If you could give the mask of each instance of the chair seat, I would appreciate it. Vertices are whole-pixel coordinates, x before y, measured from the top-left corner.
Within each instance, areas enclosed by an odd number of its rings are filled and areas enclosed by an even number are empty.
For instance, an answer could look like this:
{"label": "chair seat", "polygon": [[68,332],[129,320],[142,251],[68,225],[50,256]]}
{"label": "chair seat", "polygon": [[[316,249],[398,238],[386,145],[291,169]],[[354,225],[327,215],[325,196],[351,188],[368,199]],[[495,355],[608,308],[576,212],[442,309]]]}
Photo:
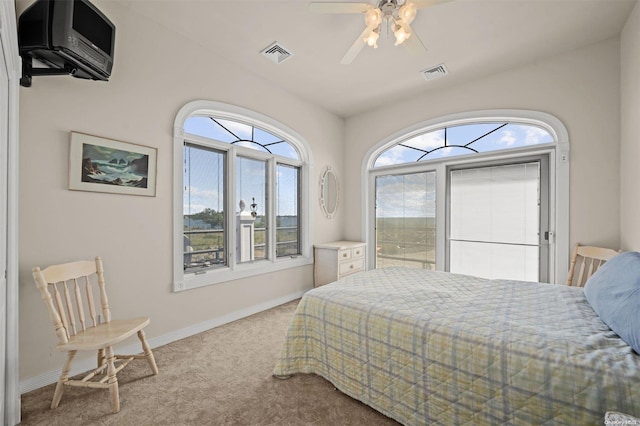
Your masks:
{"label": "chair seat", "polygon": [[71,337],[67,343],[58,345],[57,349],[61,351],[80,350],[96,350],[117,344],[138,332],[150,323],[149,317],[137,317],[137,318],[118,320],[113,320],[108,323],[104,323],[94,327],[89,328],[85,331],[81,331]]}

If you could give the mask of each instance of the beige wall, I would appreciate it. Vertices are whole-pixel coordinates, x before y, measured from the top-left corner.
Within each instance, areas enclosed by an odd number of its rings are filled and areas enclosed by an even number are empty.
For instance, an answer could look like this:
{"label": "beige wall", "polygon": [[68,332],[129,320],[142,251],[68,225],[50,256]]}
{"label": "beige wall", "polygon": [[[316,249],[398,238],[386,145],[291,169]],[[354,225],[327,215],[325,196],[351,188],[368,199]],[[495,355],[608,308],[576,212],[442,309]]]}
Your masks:
{"label": "beige wall", "polygon": [[[54,334],[31,276],[31,267],[102,255],[104,261],[114,317],[149,315],[152,321],[147,334],[151,339],[218,317],[276,300],[312,287],[312,266],[304,267],[177,293],[172,292],[172,181],[173,123],[178,110],[189,101],[203,99],[225,102],[251,109],[278,120],[304,137],[311,148],[314,162],[311,178],[312,191],[316,194],[321,168],[331,164],[342,179],[343,120],[221,60],[217,55],[207,52],[113,2],[100,1],[95,4],[118,24],[115,64],[110,82],[95,82],[65,77],[34,77],[32,88],[20,88],[20,378],[24,380],[60,368],[64,359],[55,349]],[[143,197],[72,191],[67,190],[69,134],[72,130],[150,146],[158,149],[157,197]],[[312,196],[313,242],[324,242],[340,238],[344,219],[344,208],[331,221],[323,218],[317,199]]]}
{"label": "beige wall", "polygon": [[557,117],[568,128],[570,148],[570,241],[611,246],[619,246],[619,145],[620,131],[619,42],[617,38],[555,57],[531,63],[527,66],[473,81],[447,90],[426,92],[411,99],[347,119],[345,155],[354,166],[346,169],[345,207],[350,213],[345,224],[346,236],[353,239],[362,238],[362,218],[361,193],[364,189],[361,180],[361,165],[368,150],[391,135],[415,124],[447,115],[467,111],[497,109],[520,109],[541,111]]}
{"label": "beige wall", "polygon": [[623,30],[621,37],[621,159],[620,163],[621,183],[621,244],[623,250],[640,250],[640,103],[640,3],[638,1]]}

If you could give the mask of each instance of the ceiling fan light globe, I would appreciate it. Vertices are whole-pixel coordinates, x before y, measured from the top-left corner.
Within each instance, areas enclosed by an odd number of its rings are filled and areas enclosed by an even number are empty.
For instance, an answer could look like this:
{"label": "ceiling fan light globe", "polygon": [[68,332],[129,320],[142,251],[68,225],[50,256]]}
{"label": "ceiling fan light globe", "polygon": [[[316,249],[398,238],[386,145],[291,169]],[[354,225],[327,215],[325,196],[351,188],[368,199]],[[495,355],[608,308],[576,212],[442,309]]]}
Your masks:
{"label": "ceiling fan light globe", "polygon": [[406,30],[404,26],[400,25],[399,24],[394,32],[394,35],[396,40],[395,45],[399,45],[403,43],[411,36],[411,32]]}
{"label": "ceiling fan light globe", "polygon": [[378,48],[377,41],[379,37],[379,33],[376,31],[372,31],[365,37],[365,41],[369,47]]}
{"label": "ceiling fan light globe", "polygon": [[365,15],[365,20],[366,26],[370,28],[374,28],[379,26],[382,20],[382,14],[380,10],[381,9],[374,8],[376,9],[371,9],[366,12]]}
{"label": "ceiling fan light globe", "polygon": [[407,2],[402,6],[401,6],[398,12],[398,16],[400,20],[402,20],[406,24],[410,24],[415,18],[417,11],[415,4],[411,2]]}

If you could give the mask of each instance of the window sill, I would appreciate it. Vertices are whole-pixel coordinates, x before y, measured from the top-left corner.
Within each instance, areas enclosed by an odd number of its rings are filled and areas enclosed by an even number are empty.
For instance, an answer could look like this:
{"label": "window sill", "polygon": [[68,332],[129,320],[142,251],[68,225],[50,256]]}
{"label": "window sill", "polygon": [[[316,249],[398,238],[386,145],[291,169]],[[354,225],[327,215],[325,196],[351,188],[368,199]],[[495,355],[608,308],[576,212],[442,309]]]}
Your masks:
{"label": "window sill", "polygon": [[236,265],[233,270],[228,267],[218,269],[208,270],[204,273],[199,274],[191,273],[183,275],[183,281],[174,281],[174,292],[183,291],[240,279],[288,269],[309,265],[313,263],[313,257],[299,256],[295,258],[283,258],[279,259],[274,262],[264,260],[250,263]]}

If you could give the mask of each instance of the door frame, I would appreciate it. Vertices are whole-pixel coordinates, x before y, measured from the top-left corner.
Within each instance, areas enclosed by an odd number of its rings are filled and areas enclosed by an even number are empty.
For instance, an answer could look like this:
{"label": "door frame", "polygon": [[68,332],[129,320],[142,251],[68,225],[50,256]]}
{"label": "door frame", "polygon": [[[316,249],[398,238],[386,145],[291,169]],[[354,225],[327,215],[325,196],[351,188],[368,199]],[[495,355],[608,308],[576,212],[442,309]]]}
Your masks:
{"label": "door frame", "polygon": [[0,241],[6,248],[6,270],[0,272],[6,279],[6,287],[0,289],[0,304],[5,317],[0,320],[4,327],[0,334],[4,337],[0,343],[2,350],[0,357],[0,367],[4,372],[4,380],[0,392],[4,397],[0,399],[0,420],[6,425],[14,425],[20,423],[19,361],[18,332],[18,169],[18,124],[19,102],[19,81],[21,74],[21,62],[18,51],[16,18],[14,1],[0,1],[0,53],[3,57],[8,79],[8,97],[6,103],[7,125],[6,132],[0,140],[0,147],[6,155],[0,155],[3,159],[0,170],[6,177],[6,187],[0,188],[0,197],[5,198],[6,212],[6,221],[0,225],[5,227],[6,241]]}

